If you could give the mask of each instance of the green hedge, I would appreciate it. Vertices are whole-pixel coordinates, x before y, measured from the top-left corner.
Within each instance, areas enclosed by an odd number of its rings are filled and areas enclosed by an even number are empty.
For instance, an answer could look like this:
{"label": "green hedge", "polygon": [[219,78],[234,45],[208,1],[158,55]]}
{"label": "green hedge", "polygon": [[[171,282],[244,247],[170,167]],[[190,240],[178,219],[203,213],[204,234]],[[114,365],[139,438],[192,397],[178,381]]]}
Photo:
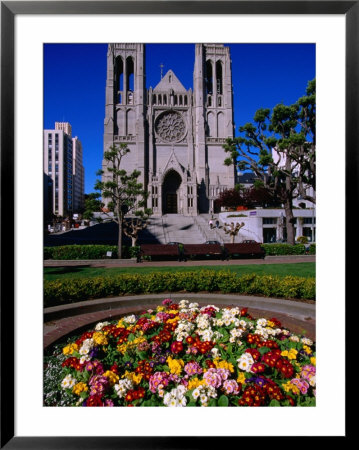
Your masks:
{"label": "green hedge", "polygon": [[[108,251],[112,252],[112,258],[117,258],[118,253],[117,246],[109,245],[63,245],[65,246],[44,247],[44,259],[63,260],[70,260],[103,259],[107,258],[106,254]],[[123,258],[129,258],[136,257],[139,250],[138,246],[134,247],[126,246],[122,246]]]}
{"label": "green hedge", "polygon": [[[306,254],[306,246],[303,244],[297,244],[293,245],[282,243],[267,244],[261,244],[261,246],[264,250],[266,255],[270,256],[285,255],[302,255]],[[316,249],[315,244],[310,244],[308,254],[316,254]]]}
{"label": "green hedge", "polygon": [[[111,250],[112,254],[112,258],[117,258],[117,246],[105,245],[64,245],[66,246],[46,247],[44,249],[44,259],[63,260],[105,259],[106,257],[106,253]],[[265,255],[299,255],[306,254],[306,246],[302,244],[291,245],[287,244],[261,244],[261,246],[265,251]],[[132,258],[136,257],[139,251],[139,246],[134,247],[123,246],[123,258]],[[308,253],[314,255],[316,252],[315,244],[311,244]]]}
{"label": "green hedge", "polygon": [[124,274],[113,277],[97,277],[48,281],[44,280],[44,299],[45,307],[97,298],[110,297],[132,294],[151,294],[165,292],[176,292],[180,291],[191,292],[201,292],[199,291],[260,295],[271,297],[306,299],[315,299],[315,279],[290,276],[282,277],[277,276],[248,274],[240,276],[233,272],[227,271],[218,271],[204,270],[189,272],[156,272],[148,274]]}

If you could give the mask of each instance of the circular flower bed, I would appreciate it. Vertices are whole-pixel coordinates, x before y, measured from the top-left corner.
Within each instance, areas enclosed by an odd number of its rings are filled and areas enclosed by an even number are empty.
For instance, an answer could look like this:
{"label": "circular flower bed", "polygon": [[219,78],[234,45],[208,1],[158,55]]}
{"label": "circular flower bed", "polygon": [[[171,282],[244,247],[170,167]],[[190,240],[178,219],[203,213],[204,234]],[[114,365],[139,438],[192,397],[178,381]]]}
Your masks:
{"label": "circular flower bed", "polygon": [[149,310],[139,315],[129,315],[115,322],[100,322],[94,329],[68,341],[67,345],[55,346],[45,360],[44,405],[49,406],[315,406],[315,345],[310,339],[296,335],[283,328],[277,319],[253,319],[248,313],[246,308],[230,307],[221,309],[213,305],[203,307],[185,300],[175,303],[167,299],[154,310]]}

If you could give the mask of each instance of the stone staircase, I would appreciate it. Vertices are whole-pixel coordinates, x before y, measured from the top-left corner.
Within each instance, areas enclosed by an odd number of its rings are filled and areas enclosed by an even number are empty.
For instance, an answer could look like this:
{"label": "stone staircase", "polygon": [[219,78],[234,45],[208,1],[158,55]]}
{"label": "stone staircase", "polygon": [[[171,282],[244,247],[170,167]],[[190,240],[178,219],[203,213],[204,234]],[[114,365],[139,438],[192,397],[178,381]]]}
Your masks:
{"label": "stone staircase", "polygon": [[150,218],[150,222],[146,229],[140,233],[138,242],[143,244],[148,243],[158,243],[165,244],[171,242],[179,242],[184,244],[188,244],[192,243],[199,244],[209,240],[215,240],[221,243],[230,241],[229,237],[224,232],[221,224],[219,229],[215,228],[209,229],[209,222],[211,215],[205,214],[192,217],[188,217],[177,214],[168,214],[158,218]]}

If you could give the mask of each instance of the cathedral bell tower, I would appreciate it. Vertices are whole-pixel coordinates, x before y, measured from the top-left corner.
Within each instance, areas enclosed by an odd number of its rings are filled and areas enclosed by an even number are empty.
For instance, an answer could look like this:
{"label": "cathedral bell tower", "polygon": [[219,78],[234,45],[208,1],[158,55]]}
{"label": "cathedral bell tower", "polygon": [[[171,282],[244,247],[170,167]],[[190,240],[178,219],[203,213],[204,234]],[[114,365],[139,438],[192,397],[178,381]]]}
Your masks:
{"label": "cathedral bell tower", "polygon": [[[141,173],[139,180],[145,187],[146,183],[146,171],[145,112],[146,105],[145,78],[145,48],[143,44],[117,43],[108,45],[107,60],[106,98],[104,128],[104,153],[113,145],[123,143],[127,144],[130,151],[126,156],[124,169],[130,172],[137,168]],[[106,173],[107,161],[103,160],[102,169],[104,170],[103,181],[108,180],[108,171]]]}
{"label": "cathedral bell tower", "polygon": [[195,55],[194,82],[194,123],[195,133],[194,137],[195,147],[195,156],[197,179],[199,186],[199,212],[214,212],[214,201],[222,190],[233,188],[235,184],[235,172],[234,167],[228,167],[224,165],[225,153],[222,147],[228,137],[232,139],[234,135],[233,114],[233,96],[231,63],[229,47],[226,47],[222,44],[196,44]]}

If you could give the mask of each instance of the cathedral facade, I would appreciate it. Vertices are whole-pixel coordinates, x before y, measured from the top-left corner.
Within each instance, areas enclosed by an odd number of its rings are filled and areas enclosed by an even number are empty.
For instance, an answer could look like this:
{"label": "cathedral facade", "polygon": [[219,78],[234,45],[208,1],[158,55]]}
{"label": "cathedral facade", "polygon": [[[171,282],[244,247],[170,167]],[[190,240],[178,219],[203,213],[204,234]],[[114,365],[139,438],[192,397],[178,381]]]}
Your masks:
{"label": "cathedral facade", "polygon": [[[193,83],[193,89],[186,90],[174,72],[170,70],[163,76],[155,88],[145,89],[145,44],[116,43],[108,45],[105,118],[104,127],[104,152],[113,145],[125,143],[131,151],[124,157],[122,168],[129,172],[137,168],[141,173],[139,179],[148,190],[148,207],[152,209],[154,217],[166,214],[182,214],[188,216],[214,212],[214,201],[222,190],[233,188],[235,184],[235,169],[224,165],[225,153],[222,147],[226,139],[234,136],[232,74],[229,48],[221,44],[195,44]],[[107,177],[106,168],[107,162],[103,159],[104,181]]]}

